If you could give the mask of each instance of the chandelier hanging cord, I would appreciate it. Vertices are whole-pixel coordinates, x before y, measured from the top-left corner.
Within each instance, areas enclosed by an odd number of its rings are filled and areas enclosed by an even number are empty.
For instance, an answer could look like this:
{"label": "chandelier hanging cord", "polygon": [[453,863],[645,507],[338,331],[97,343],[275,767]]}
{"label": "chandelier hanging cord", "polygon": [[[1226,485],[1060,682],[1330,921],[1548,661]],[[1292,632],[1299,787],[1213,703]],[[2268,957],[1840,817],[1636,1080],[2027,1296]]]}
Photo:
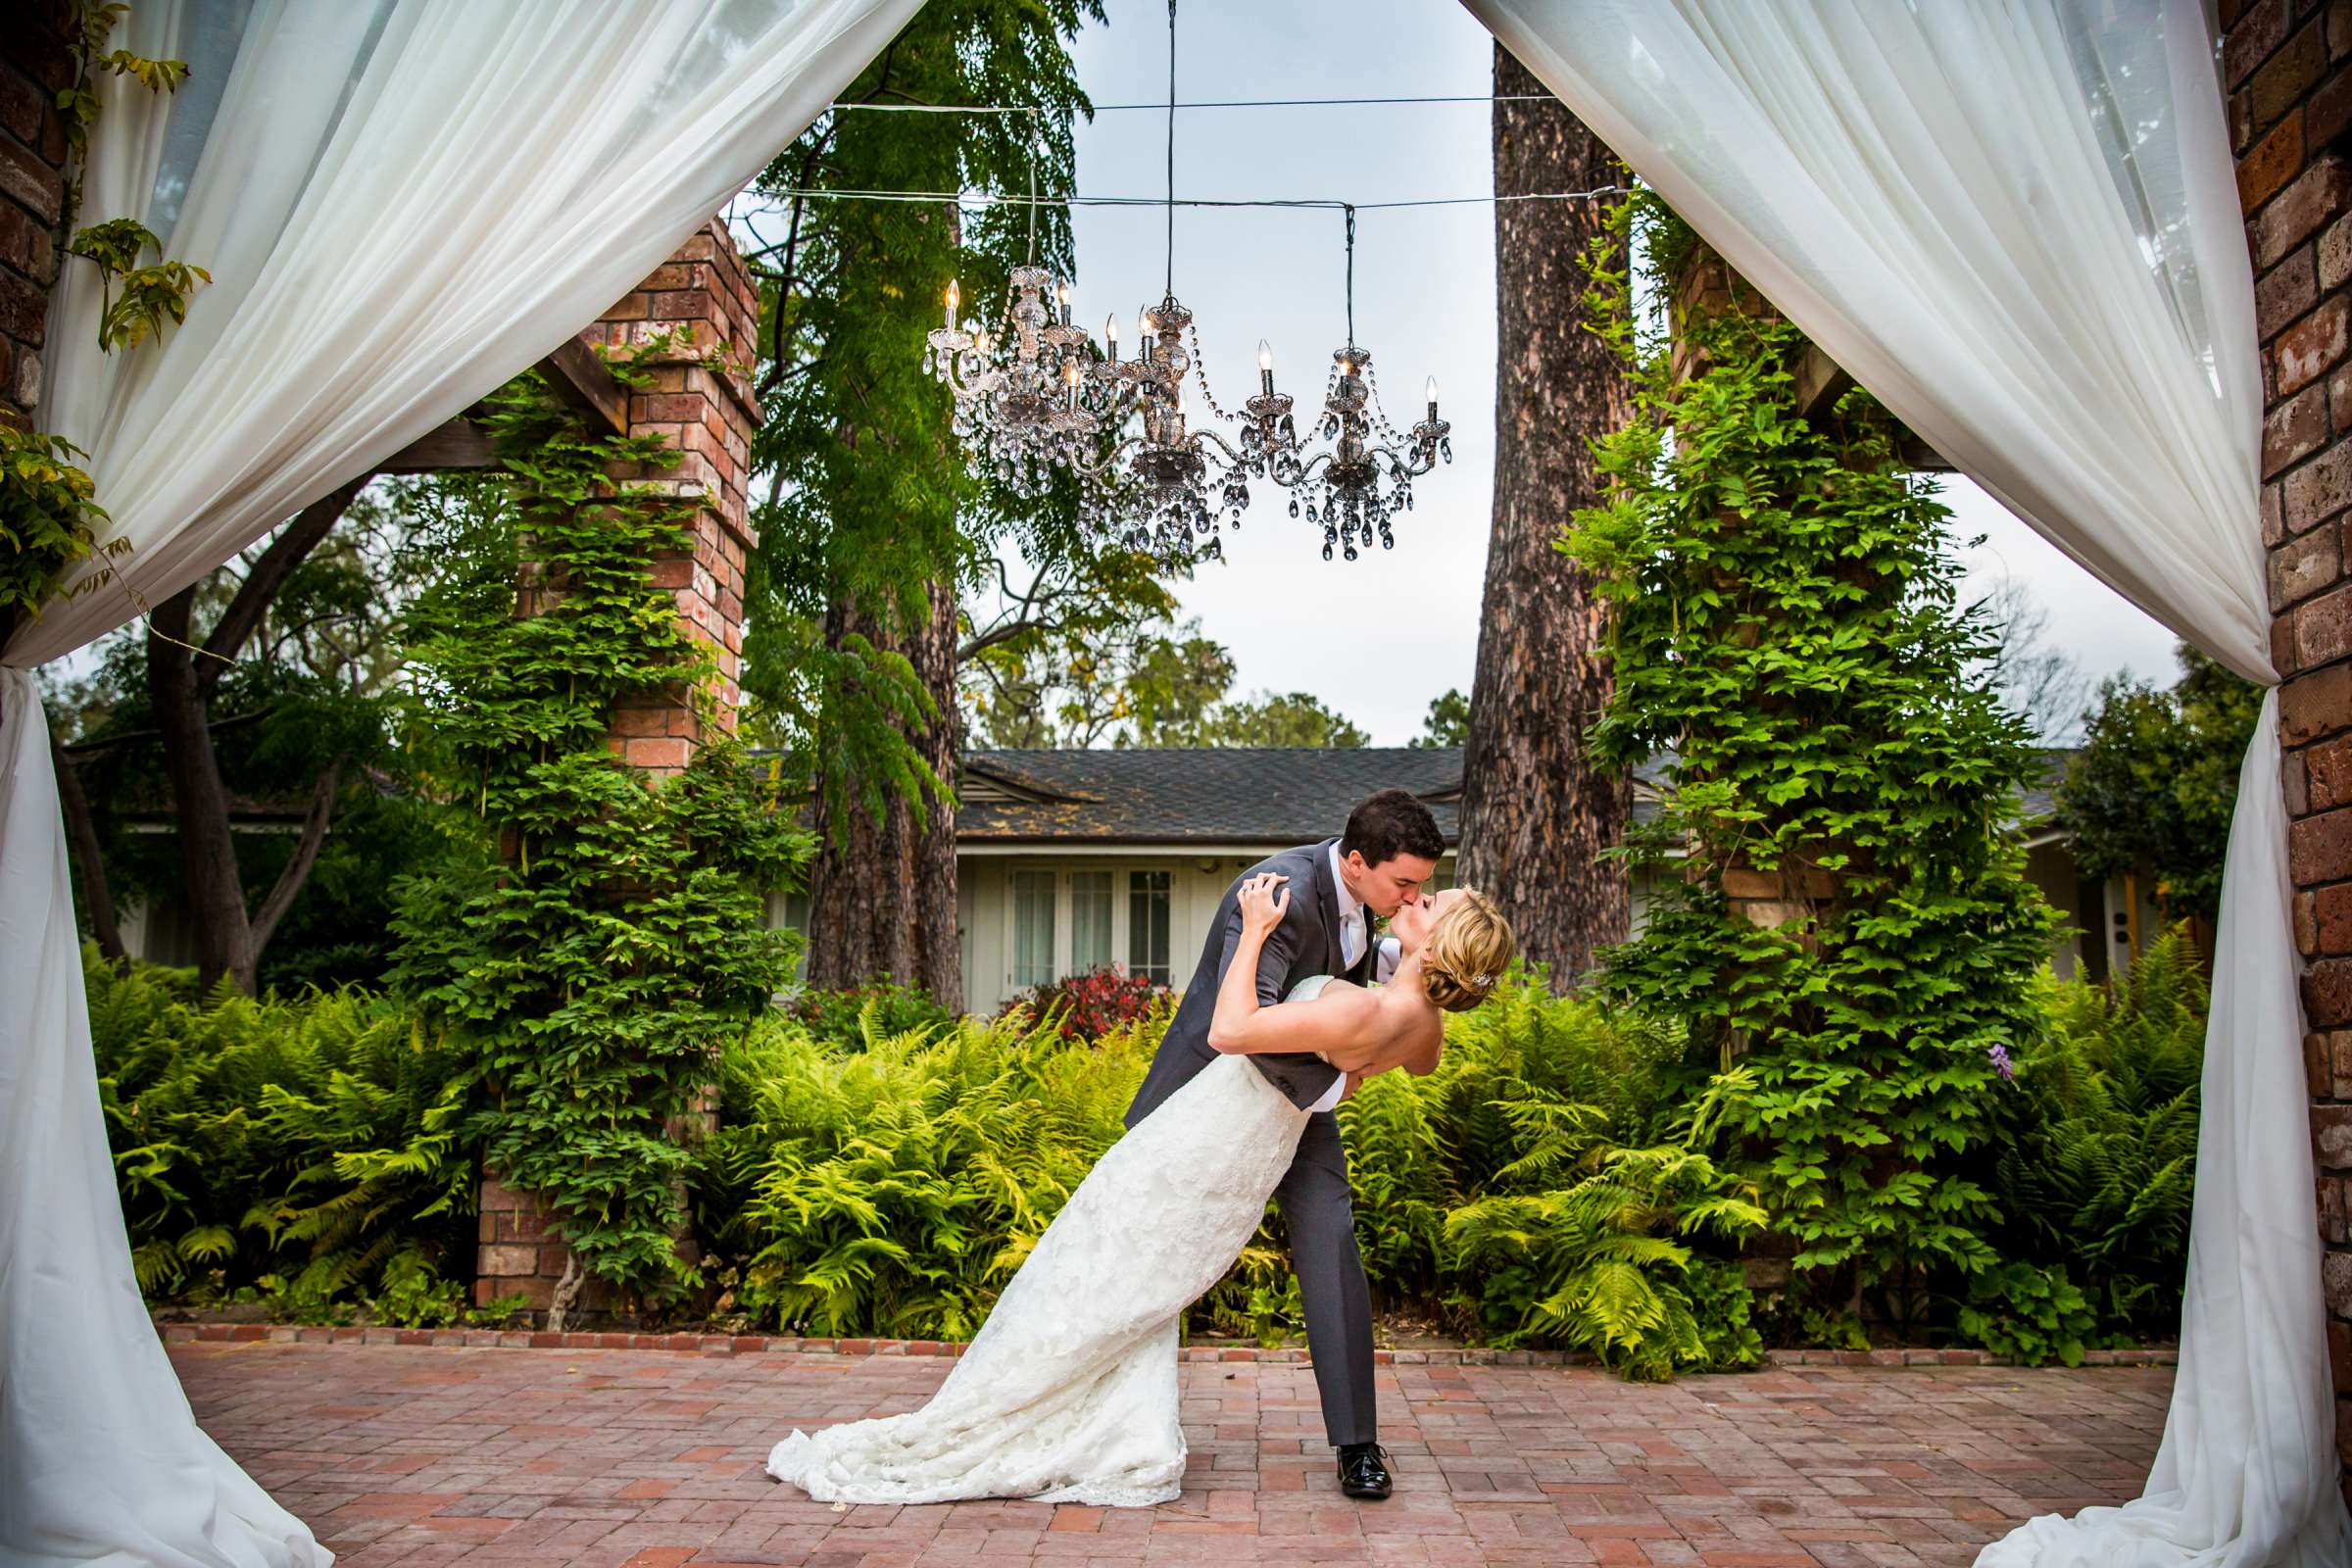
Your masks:
{"label": "chandelier hanging cord", "polygon": [[1355,341],[1353,321],[1353,268],[1356,232],[1356,207],[1351,204],[1343,204],[1346,253],[1345,283],[1347,341],[1351,346]]}
{"label": "chandelier hanging cord", "polygon": [[1172,274],[1173,223],[1176,205],[1173,186],[1176,102],[1176,24],[1177,0],[1168,0],[1169,36],[1169,82],[1166,144],[1167,219],[1166,225],[1166,267],[1163,295],[1173,298]]}

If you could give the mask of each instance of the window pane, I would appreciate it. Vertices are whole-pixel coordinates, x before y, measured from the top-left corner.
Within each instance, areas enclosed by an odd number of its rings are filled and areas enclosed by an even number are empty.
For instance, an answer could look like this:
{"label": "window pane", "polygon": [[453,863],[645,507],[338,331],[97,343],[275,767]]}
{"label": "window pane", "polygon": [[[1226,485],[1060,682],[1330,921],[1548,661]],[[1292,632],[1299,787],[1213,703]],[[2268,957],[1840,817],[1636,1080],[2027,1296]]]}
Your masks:
{"label": "window pane", "polygon": [[1013,985],[1023,987],[1047,984],[1054,980],[1054,877],[1051,871],[1014,871],[1011,877],[1013,905]]}
{"label": "window pane", "polygon": [[1170,941],[1171,874],[1163,871],[1135,871],[1130,874],[1130,916],[1129,972],[1160,985],[1170,985]]}
{"label": "window pane", "polygon": [[1070,878],[1073,914],[1071,965],[1073,972],[1082,973],[1108,966],[1113,962],[1112,938],[1112,875],[1106,871],[1074,872]]}

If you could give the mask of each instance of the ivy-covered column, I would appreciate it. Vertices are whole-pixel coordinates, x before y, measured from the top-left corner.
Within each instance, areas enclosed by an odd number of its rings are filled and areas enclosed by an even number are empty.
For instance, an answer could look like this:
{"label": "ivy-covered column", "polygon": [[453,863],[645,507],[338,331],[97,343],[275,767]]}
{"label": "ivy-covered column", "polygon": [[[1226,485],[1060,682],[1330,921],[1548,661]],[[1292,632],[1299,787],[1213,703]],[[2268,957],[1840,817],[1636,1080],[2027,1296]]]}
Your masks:
{"label": "ivy-covered column", "polygon": [[1673,298],[1671,336],[1636,307],[1633,281],[1610,251],[1595,248],[1590,316],[1634,370],[1635,417],[1597,448],[1604,502],[1578,512],[1566,543],[1611,600],[1616,690],[1590,743],[1620,767],[1671,752],[1673,787],[1656,819],[1629,834],[1629,857],[1662,883],[1639,937],[1610,954],[1601,989],[1687,1028],[1691,1066],[1714,1073],[1705,1116],[1771,1215],[1770,1233],[1748,1245],[1748,1281],[1774,1333],[1865,1346],[1873,1329],[1914,1345],[1948,1327],[1934,1283],[1963,1280],[1987,1314],[2009,1314],[2071,1286],[2000,1264],[1987,1236],[2001,1217],[1983,1180],[2009,1054],[2037,1027],[2029,988],[2047,952],[2052,926],[2008,825],[2017,792],[2035,764],[2030,733],[1978,675],[1991,633],[1981,612],[1962,608],[1947,513],[1913,466],[1907,434],[1663,208],[1640,200],[1622,211],[1653,292]]}
{"label": "ivy-covered column", "polygon": [[[626,763],[658,778],[673,778],[688,767],[710,725],[733,732],[738,705],[746,558],[758,539],[748,519],[749,443],[761,416],[747,370],[757,340],[758,295],[747,267],[722,223],[713,219],[584,334],[633,363],[624,432],[629,439],[659,438],[676,453],[665,465],[608,464],[609,475],[638,491],[710,501],[686,518],[679,543],[655,550],[649,564],[653,584],[673,597],[680,632],[709,659],[701,694],[685,682],[626,693],[614,703],[606,746]],[[535,1314],[561,1300],[571,1309],[596,1312],[612,1304],[606,1281],[578,1271],[544,1203],[485,1171],[481,1184],[475,1297],[478,1304],[519,1297]],[[669,1119],[672,1136],[710,1131],[716,1114],[708,1095],[697,1095],[686,1111]],[[547,607],[552,595],[527,563],[519,609],[527,615]]]}

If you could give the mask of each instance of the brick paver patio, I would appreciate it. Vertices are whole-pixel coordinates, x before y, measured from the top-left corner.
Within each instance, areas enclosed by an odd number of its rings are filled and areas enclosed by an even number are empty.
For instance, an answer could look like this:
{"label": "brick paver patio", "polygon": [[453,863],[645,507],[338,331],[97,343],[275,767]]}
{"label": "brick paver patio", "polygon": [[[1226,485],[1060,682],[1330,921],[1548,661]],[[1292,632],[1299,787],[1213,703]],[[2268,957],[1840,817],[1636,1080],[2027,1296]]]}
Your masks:
{"label": "brick paver patio", "polygon": [[2014,1519],[2135,1495],[2161,1432],[2170,1369],[1800,1368],[1640,1388],[1587,1368],[1396,1365],[1379,1372],[1383,1434],[1396,1460],[1397,1494],[1385,1503],[1356,1503],[1338,1494],[1306,1366],[1195,1363],[1182,1368],[1192,1469],[1182,1501],[1145,1512],[1005,1502],[835,1509],[763,1477],[765,1449],[789,1428],[911,1408],[935,1388],[952,1363],[928,1358],[252,1343],[173,1346],[172,1355],[205,1427],[353,1568],[458,1563],[653,1568],[759,1563],[823,1568],[1146,1563],[1652,1564],[1731,1568],[1962,1564]]}

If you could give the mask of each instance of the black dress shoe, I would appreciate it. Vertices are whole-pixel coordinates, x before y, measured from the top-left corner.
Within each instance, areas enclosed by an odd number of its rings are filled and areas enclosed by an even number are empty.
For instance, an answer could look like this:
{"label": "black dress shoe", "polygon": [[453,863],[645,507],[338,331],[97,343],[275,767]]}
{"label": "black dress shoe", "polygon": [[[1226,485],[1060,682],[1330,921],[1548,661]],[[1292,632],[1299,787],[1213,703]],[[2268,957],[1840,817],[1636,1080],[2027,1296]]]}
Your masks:
{"label": "black dress shoe", "polygon": [[1394,1487],[1385,1449],[1374,1442],[1341,1446],[1339,1449],[1339,1484],[1344,1494],[1352,1497],[1378,1500],[1389,1497]]}

